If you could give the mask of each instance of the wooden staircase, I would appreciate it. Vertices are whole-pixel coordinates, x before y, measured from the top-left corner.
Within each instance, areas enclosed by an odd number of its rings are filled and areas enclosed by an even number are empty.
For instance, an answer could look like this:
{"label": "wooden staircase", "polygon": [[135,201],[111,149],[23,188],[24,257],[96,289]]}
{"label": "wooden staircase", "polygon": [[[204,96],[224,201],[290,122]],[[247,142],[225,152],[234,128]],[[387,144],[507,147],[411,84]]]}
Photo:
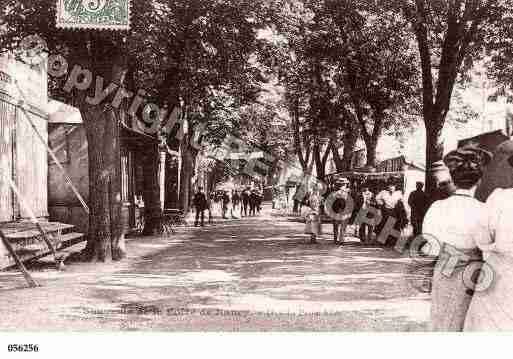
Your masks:
{"label": "wooden staircase", "polygon": [[[37,228],[32,222],[23,221],[21,222],[10,222],[0,224],[0,228],[18,256],[24,262],[41,258],[51,254],[50,250],[43,239],[41,234]],[[84,235],[73,231],[75,226],[57,222],[42,222],[40,223],[47,236],[57,251],[59,251],[79,243],[85,240]],[[14,260],[0,241],[0,270],[16,265]]]}

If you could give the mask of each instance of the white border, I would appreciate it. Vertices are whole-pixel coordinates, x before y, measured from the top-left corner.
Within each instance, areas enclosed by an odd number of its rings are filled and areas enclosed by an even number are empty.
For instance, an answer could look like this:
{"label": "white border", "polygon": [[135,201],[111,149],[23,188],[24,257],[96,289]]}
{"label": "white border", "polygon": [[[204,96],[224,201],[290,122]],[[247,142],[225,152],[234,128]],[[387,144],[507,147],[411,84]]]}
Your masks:
{"label": "white border", "polygon": [[[511,334],[498,334],[442,333],[438,334],[406,333],[357,334],[353,333],[218,333],[154,333],[150,332],[124,333],[105,332],[93,333],[66,332],[68,333],[15,333],[0,333],[0,356],[7,359],[25,357],[58,359],[125,358],[191,358],[254,359],[273,358],[314,359],[321,358],[382,359],[391,358],[395,359],[474,358],[484,359],[502,352],[504,357],[511,357]],[[39,353],[7,353],[8,344],[39,344]]]}

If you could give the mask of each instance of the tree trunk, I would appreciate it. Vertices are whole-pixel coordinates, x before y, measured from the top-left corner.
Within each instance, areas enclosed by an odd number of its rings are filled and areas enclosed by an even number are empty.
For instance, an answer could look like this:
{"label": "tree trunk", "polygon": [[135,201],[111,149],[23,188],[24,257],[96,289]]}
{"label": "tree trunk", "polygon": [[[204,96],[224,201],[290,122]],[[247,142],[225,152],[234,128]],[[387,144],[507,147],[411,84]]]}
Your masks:
{"label": "tree trunk", "polygon": [[325,174],[325,170],[322,165],[320,144],[316,143],[315,143],[313,147],[313,157],[315,164],[316,168],[316,172],[317,178],[321,180],[323,179]]}
{"label": "tree trunk", "polygon": [[319,143],[315,143],[313,147],[313,161],[315,162],[317,177],[320,181],[324,180],[326,173],[326,166],[328,157],[331,150],[332,144],[330,143],[322,154],[322,147]]}
{"label": "tree trunk", "polygon": [[[121,197],[119,111],[110,105],[113,94],[106,97],[101,103],[93,105],[86,100],[87,96],[95,96],[95,85],[88,91],[73,90],[72,95],[76,106],[80,109],[86,134],[88,151],[89,183],[89,227],[87,244],[82,254],[85,259],[91,261],[99,261],[118,260],[126,256],[124,244],[123,225],[121,218],[122,202]],[[103,78],[105,84],[113,83],[119,86],[124,84],[127,66],[127,59],[123,53],[123,49],[112,43],[110,39],[99,33],[91,34],[88,49],[78,48],[72,59],[83,67],[91,70],[95,76]]]}
{"label": "tree trunk", "polygon": [[85,249],[83,253],[87,261],[105,261],[112,258],[111,241],[110,194],[110,176],[108,163],[109,159],[102,146],[94,144],[105,144],[107,141],[106,131],[108,119],[99,107],[87,109],[88,111],[82,113],[88,144],[89,186],[89,208],[90,206],[88,241]]}
{"label": "tree trunk", "polygon": [[190,195],[193,167],[193,158],[190,147],[186,143],[186,141],[183,141],[181,153],[182,157],[181,175],[180,186],[180,201],[181,207],[184,213],[188,213],[190,208]]}
{"label": "tree trunk", "polygon": [[375,167],[376,165],[376,159],[377,139],[373,138],[371,138],[365,140],[367,157],[366,158],[366,165],[369,166]]}
{"label": "tree trunk", "polygon": [[426,192],[430,197],[434,192],[437,185],[435,175],[436,174],[433,170],[433,164],[438,161],[442,160],[443,158],[444,147],[442,137],[442,129],[439,125],[438,127],[426,125],[426,179],[425,177],[426,185]]}
{"label": "tree trunk", "polygon": [[122,221],[122,209],[123,205],[122,201],[121,174],[121,158],[120,135],[120,128],[115,113],[111,109],[109,119],[107,122],[105,137],[106,138],[105,151],[109,154],[110,178],[109,189],[110,197],[109,205],[110,223],[111,241],[112,259],[117,261],[123,259],[126,255],[124,224]]}
{"label": "tree trunk", "polygon": [[159,155],[157,143],[148,148],[145,148],[145,152],[143,156],[143,182],[144,188],[143,195],[145,206],[145,226],[143,230],[143,235],[157,235],[163,233],[162,220],[162,212],[160,198],[158,175]]}
{"label": "tree trunk", "polygon": [[112,109],[103,111],[101,107],[91,107],[83,114],[88,144],[89,166],[89,201],[90,211],[88,240],[84,254],[87,260],[96,261],[119,260],[126,256],[124,240],[123,225],[121,218],[122,203],[121,196],[120,159],[119,126],[116,114]]}
{"label": "tree trunk", "polygon": [[358,135],[359,133],[357,129],[345,132],[343,138],[343,145],[344,143],[341,167],[341,171],[347,171],[351,170],[352,164],[353,155],[355,146],[358,139]]}
{"label": "tree trunk", "polygon": [[[339,151],[339,147],[338,149],[336,145],[333,145],[331,149],[332,151],[333,160],[335,164],[336,170],[338,172],[343,172],[344,170],[344,163],[343,158],[340,156]],[[344,149],[344,155],[345,153],[345,147]]]}

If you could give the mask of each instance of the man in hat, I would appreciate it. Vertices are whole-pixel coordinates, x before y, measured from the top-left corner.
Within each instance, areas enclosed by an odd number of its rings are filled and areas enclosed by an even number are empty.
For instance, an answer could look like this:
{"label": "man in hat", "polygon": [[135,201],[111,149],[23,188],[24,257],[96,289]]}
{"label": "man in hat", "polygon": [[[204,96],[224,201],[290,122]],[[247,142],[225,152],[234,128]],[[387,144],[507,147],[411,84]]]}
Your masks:
{"label": "man in hat", "polygon": [[193,204],[196,210],[195,222],[195,226],[198,226],[198,223],[201,217],[201,225],[203,228],[204,224],[204,212],[207,208],[207,200],[204,192],[202,187],[199,187],[197,192],[194,196],[193,200]]}
{"label": "man in hat", "polygon": [[345,178],[342,178],[335,182],[338,189],[333,195],[334,199],[331,204],[331,208],[327,208],[328,212],[333,218],[333,228],[334,244],[343,244],[345,241],[345,233],[347,225],[351,216],[354,204],[350,195],[350,184],[349,180]]}
{"label": "man in hat", "polygon": [[411,209],[411,221],[413,228],[413,234],[416,238],[416,236],[422,233],[422,222],[429,202],[426,193],[423,191],[424,183],[419,181],[416,184],[416,190],[410,193],[408,200],[408,203]]}
{"label": "man in hat", "polygon": [[[376,234],[378,238],[380,234],[387,222],[389,217],[396,217],[396,209],[400,201],[402,201],[402,193],[396,189],[395,182],[389,181],[386,188],[382,191],[376,196],[376,201],[381,212],[382,216],[382,220],[376,229]],[[400,218],[396,218],[397,220]]]}

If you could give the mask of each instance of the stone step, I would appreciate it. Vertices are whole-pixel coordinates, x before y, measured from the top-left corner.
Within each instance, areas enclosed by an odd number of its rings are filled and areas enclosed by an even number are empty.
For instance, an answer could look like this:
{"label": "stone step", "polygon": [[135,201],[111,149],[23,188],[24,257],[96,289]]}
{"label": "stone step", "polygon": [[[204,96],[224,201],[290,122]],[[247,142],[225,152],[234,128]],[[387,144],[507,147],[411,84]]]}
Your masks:
{"label": "stone step", "polygon": [[[6,233],[6,237],[12,245],[15,251],[22,261],[30,261],[42,258],[52,254],[38,230],[26,223],[16,223],[16,226],[12,225],[10,226],[6,225],[2,226]],[[45,231],[50,241],[54,246],[57,252],[57,256],[60,258],[67,255],[58,252],[62,250],[77,244],[85,240],[84,234],[71,231],[75,226],[66,224],[53,222],[45,222],[42,226]],[[14,265],[14,260],[8,253],[4,253],[5,257],[0,258],[0,269],[6,268]],[[13,231],[16,227],[18,231]]]}
{"label": "stone step", "polygon": [[15,251],[20,257],[23,257],[27,255],[33,255],[42,250],[43,250],[40,245],[36,244],[31,244],[33,245],[28,245],[20,248],[16,248]]}
{"label": "stone step", "polygon": [[[7,228],[1,228],[6,237],[12,242],[26,241],[27,240],[40,237],[41,235],[40,231],[38,230],[36,226],[32,224],[32,226],[25,229]],[[73,225],[60,223],[56,222],[46,222],[41,224],[41,226],[45,232],[49,236],[61,234],[65,234],[71,231],[74,227]],[[29,243],[25,244],[29,246]]]}
{"label": "stone step", "polygon": [[58,246],[58,250],[67,248],[84,241],[85,240],[84,235],[83,233],[73,232],[60,236],[60,246]]}
{"label": "stone step", "polygon": [[[62,252],[61,251],[73,246],[84,241],[84,234],[76,232],[72,232],[61,236],[59,242],[56,246],[57,256],[60,260],[64,260],[70,253]],[[28,256],[21,260],[25,261],[29,260],[31,261],[39,259],[53,255],[47,247],[43,250],[41,250]]]}

